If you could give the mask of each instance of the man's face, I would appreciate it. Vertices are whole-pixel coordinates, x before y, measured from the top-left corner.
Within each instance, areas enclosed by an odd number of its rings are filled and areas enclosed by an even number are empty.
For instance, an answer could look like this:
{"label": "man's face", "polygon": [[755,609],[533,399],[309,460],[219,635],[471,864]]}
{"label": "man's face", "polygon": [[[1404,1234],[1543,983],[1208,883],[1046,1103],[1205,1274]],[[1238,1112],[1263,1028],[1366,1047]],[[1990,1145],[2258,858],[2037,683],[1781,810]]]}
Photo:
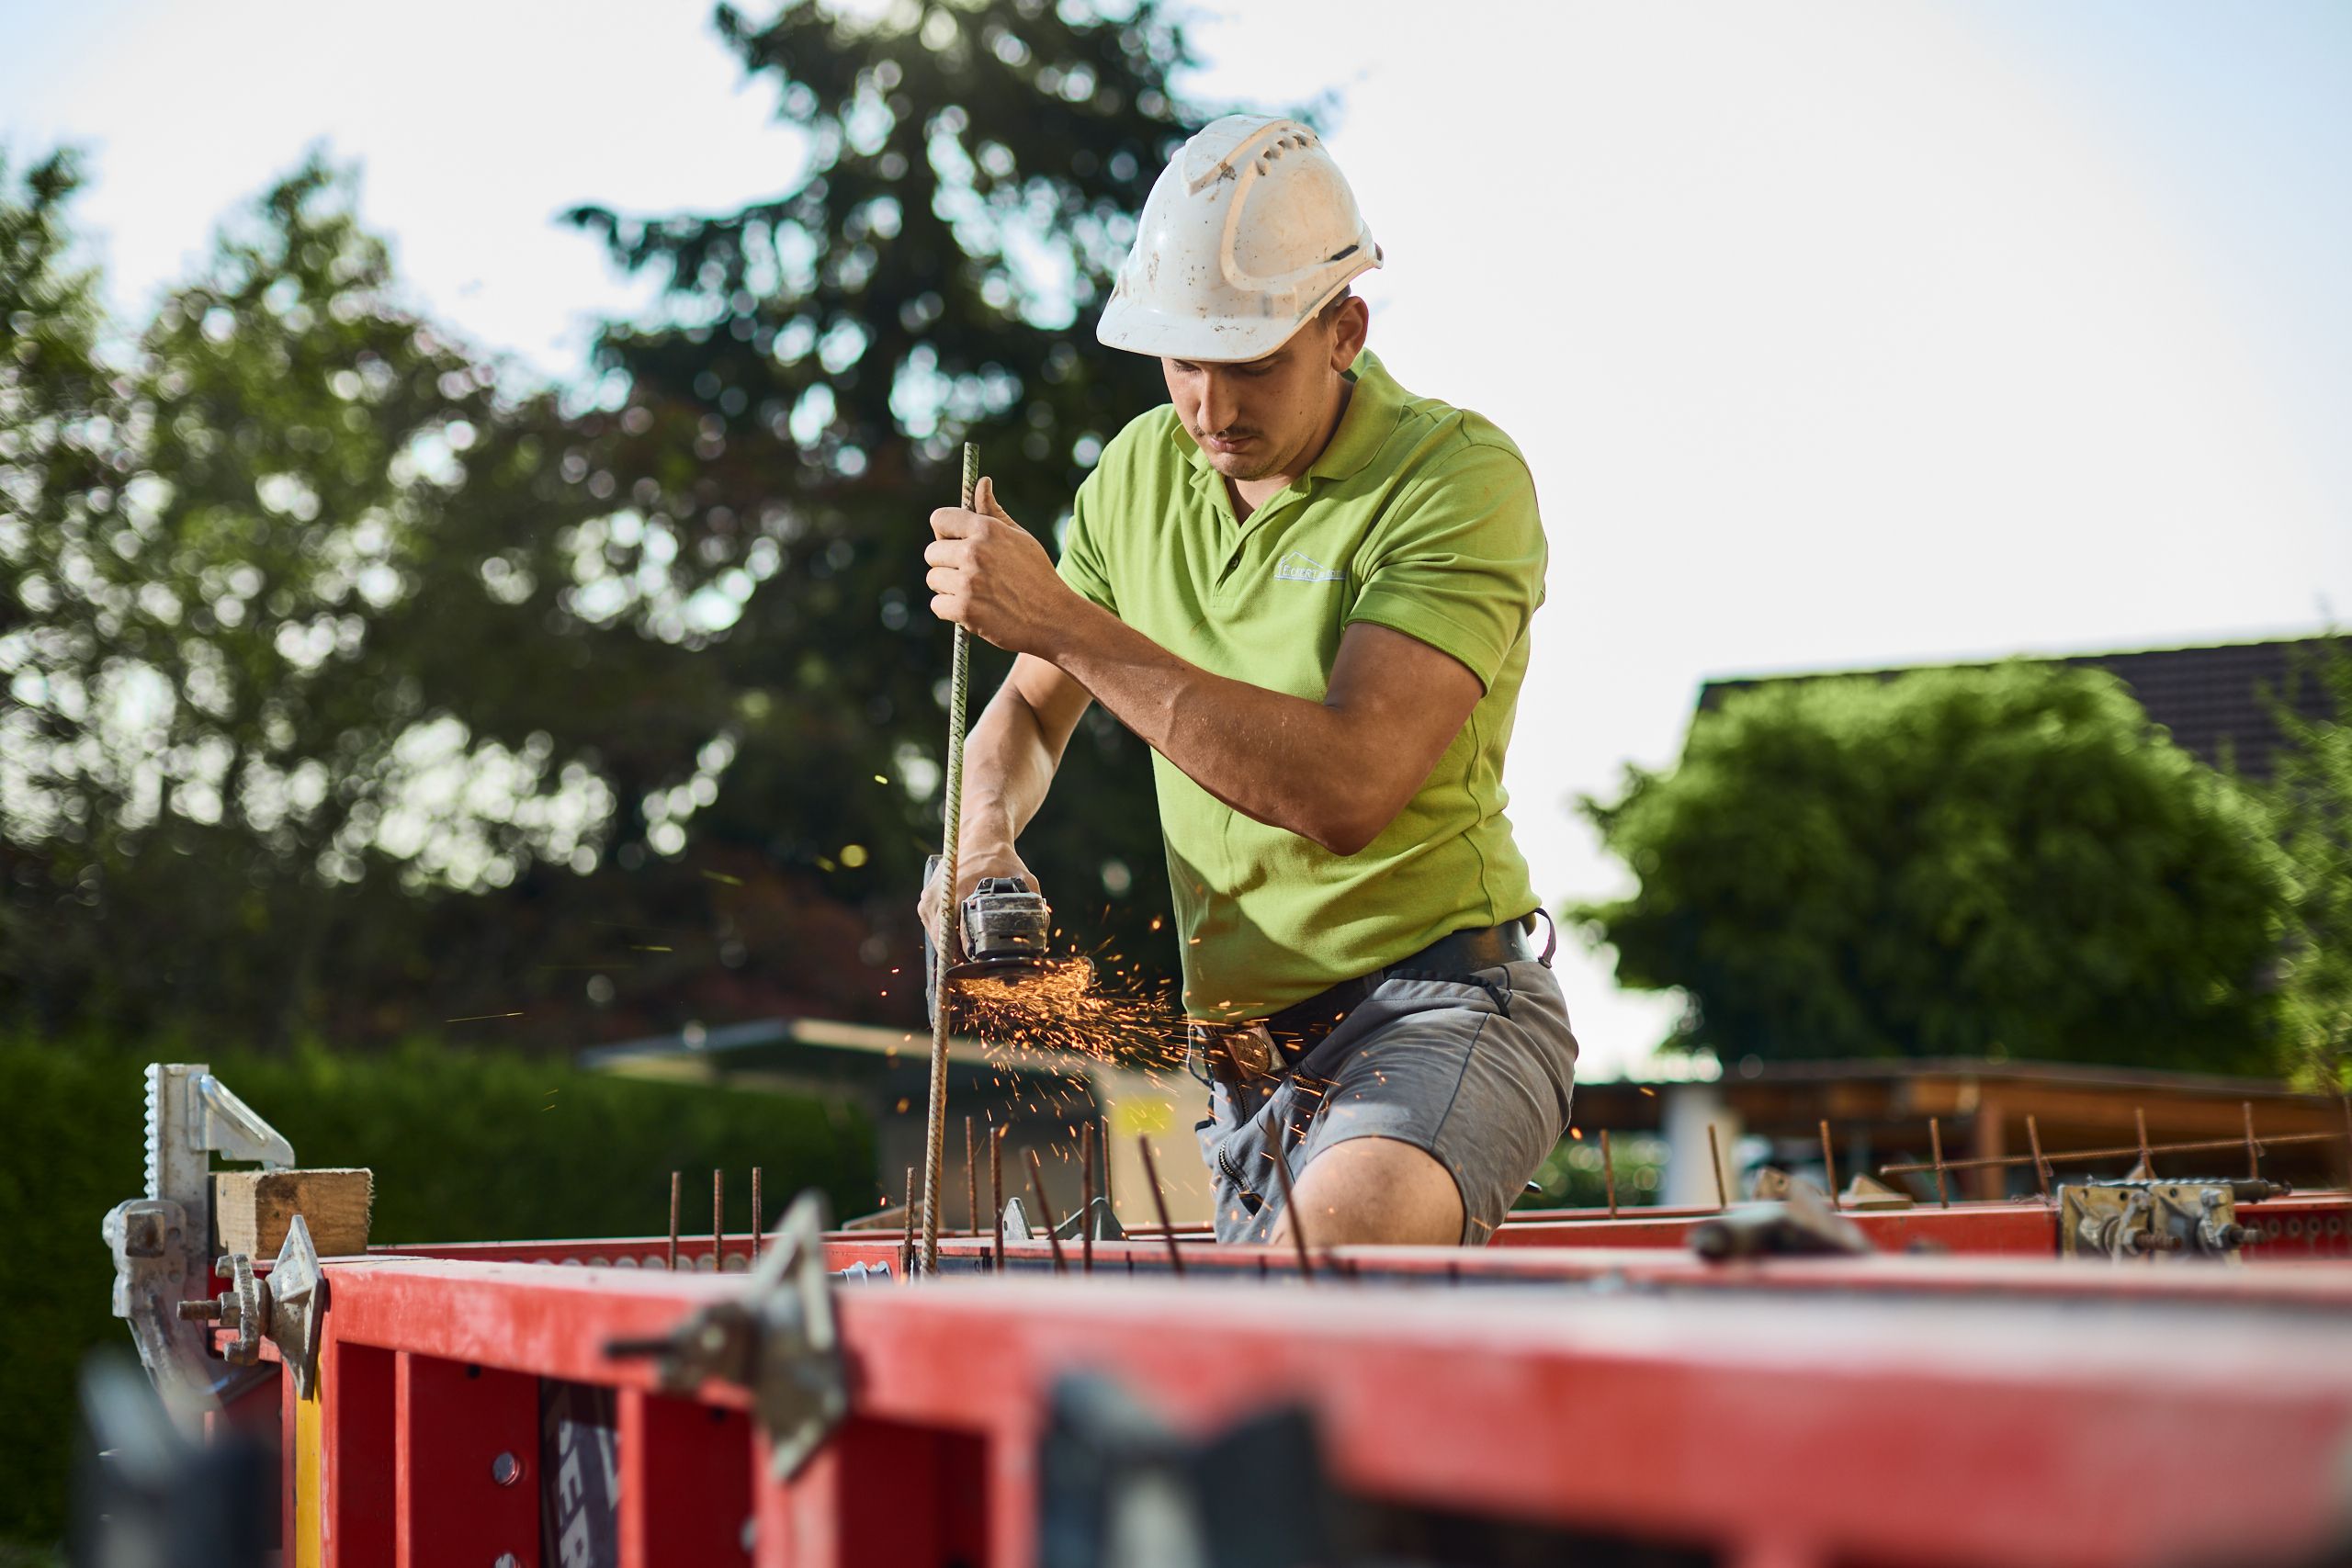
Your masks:
{"label": "man's face", "polygon": [[1350,299],[1336,310],[1309,321],[1280,350],[1261,359],[1239,364],[1211,364],[1164,357],[1163,371],[1170,396],[1183,426],[1221,476],[1241,483],[1279,475],[1295,476],[1311,463],[1330,430],[1341,374],[1363,348],[1367,312],[1361,301]]}

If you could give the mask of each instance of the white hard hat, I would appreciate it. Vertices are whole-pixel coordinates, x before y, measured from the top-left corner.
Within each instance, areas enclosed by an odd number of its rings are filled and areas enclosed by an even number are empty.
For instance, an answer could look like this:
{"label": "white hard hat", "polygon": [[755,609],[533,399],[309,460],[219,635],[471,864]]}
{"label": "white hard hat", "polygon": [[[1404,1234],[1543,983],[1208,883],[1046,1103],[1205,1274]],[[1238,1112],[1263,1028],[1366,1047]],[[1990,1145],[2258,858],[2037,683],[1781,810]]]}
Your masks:
{"label": "white hard hat", "polygon": [[1244,362],[1271,355],[1361,273],[1381,265],[1381,256],[1344,177],[1313,130],[1291,118],[1237,115],[1216,119],[1188,141],[1156,182],[1144,209],[1137,237],[1098,324],[1098,340],[1109,346],[1147,355],[1212,363]]}

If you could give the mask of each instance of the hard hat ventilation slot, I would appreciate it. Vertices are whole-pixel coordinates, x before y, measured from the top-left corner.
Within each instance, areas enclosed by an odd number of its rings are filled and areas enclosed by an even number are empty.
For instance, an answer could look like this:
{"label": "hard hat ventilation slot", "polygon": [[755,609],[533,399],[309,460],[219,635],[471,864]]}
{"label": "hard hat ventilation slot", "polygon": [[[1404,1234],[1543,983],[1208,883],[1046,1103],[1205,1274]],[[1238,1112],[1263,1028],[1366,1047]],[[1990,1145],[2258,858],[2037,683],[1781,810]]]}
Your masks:
{"label": "hard hat ventilation slot", "polygon": [[1356,253],[1360,249],[1360,245],[1356,243],[1351,243],[1332,254],[1328,260],[1334,263],[1343,260]]}

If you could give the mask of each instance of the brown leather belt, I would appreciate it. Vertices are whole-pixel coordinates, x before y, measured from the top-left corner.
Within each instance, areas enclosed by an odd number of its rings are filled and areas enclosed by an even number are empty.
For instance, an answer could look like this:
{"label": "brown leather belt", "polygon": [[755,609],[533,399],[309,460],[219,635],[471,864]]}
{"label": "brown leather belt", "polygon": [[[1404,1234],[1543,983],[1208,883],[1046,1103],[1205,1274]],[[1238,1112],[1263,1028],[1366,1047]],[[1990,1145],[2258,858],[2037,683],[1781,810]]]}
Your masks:
{"label": "brown leather belt", "polygon": [[1393,964],[1336,985],[1260,1021],[1222,1025],[1195,1022],[1189,1025],[1188,1064],[1198,1077],[1228,1064],[1240,1077],[1254,1077],[1286,1070],[1323,1040],[1383,982],[1391,979],[1421,979],[1486,986],[1476,972],[1535,957],[1548,964],[1556,938],[1539,956],[1528,943],[1536,916],[1532,913],[1499,926],[1455,931]]}

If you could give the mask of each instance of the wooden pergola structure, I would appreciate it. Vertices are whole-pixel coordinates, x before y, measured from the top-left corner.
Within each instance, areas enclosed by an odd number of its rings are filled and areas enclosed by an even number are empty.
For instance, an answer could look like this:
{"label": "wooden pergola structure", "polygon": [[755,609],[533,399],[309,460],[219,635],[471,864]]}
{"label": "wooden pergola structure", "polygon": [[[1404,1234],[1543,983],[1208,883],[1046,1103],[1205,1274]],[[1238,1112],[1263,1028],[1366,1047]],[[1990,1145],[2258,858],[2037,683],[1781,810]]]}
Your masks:
{"label": "wooden pergola structure", "polygon": [[[2113,1067],[1962,1059],[1760,1063],[1749,1060],[1713,1080],[1588,1082],[1576,1088],[1576,1122],[1583,1128],[1664,1133],[1679,1145],[1690,1127],[1714,1123],[1726,1156],[1741,1136],[1769,1139],[1771,1163],[1820,1169],[1821,1123],[1828,1122],[1841,1181],[1856,1171],[1932,1161],[1937,1135],[1950,1165],[1951,1196],[1995,1200],[2036,1190],[2031,1135],[2061,1173],[2120,1175],[2136,1163],[2143,1134],[2160,1173],[2183,1177],[2245,1173],[2249,1122],[2263,1174],[2303,1187],[2343,1182],[2352,1153],[2352,1111],[2338,1098],[2293,1091],[2276,1081]],[[2068,1153],[2102,1149],[2120,1152],[2093,1163],[2063,1161]],[[2202,1142],[2233,1146],[2167,1153],[2163,1145]],[[1911,1173],[1911,1190],[1932,1198],[1934,1179]],[[2015,1159],[2007,1166],[1966,1162]]]}

